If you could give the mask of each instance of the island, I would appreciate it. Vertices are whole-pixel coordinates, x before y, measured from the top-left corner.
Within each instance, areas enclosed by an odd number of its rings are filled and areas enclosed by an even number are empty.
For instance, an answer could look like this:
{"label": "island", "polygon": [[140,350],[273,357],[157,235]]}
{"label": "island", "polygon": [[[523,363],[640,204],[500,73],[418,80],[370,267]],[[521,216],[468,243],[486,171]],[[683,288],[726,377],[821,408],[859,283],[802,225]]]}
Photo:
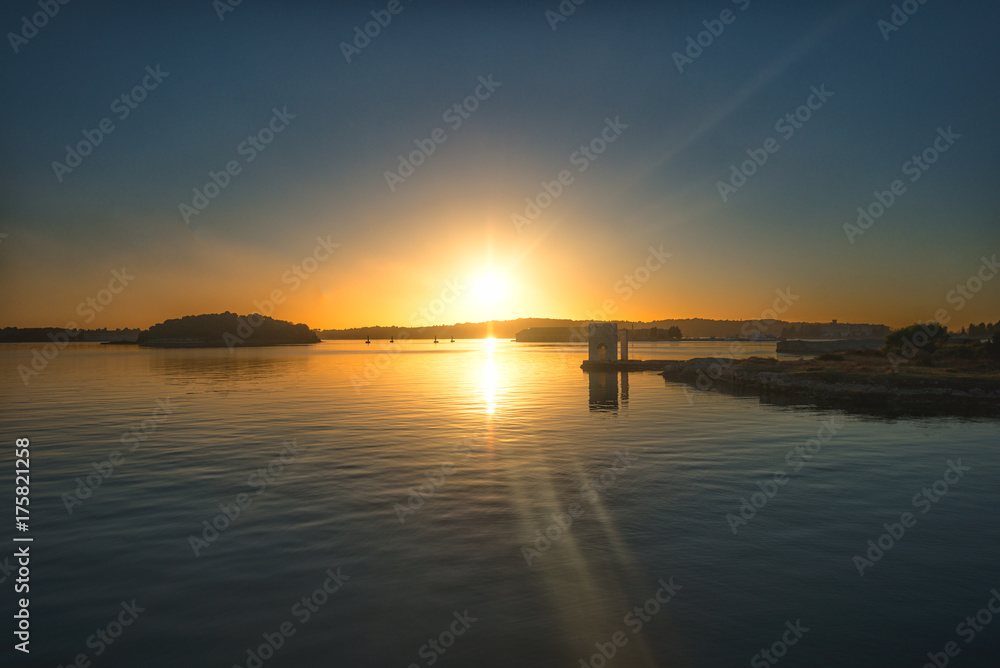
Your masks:
{"label": "island", "polygon": [[317,334],[305,324],[295,324],[254,313],[243,316],[228,311],[223,313],[192,315],[176,319],[170,319],[152,326],[138,335],[137,343],[144,347],[177,348],[238,347],[320,343]]}

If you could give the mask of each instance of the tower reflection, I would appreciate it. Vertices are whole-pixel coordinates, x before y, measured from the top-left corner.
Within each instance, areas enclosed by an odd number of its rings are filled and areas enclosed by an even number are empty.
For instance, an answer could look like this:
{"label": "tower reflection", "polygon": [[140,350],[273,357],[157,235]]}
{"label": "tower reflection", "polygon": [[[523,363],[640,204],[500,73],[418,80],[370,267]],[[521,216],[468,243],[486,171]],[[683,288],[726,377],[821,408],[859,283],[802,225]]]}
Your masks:
{"label": "tower reflection", "polygon": [[618,391],[618,372],[609,372],[593,371],[589,374],[589,405],[591,411],[614,411],[619,408]]}
{"label": "tower reflection", "polygon": [[629,381],[628,372],[621,371],[621,388],[619,396],[618,372],[610,372],[606,371],[598,372],[591,371],[589,375],[589,405],[591,411],[616,411],[620,407],[627,408],[629,400]]}

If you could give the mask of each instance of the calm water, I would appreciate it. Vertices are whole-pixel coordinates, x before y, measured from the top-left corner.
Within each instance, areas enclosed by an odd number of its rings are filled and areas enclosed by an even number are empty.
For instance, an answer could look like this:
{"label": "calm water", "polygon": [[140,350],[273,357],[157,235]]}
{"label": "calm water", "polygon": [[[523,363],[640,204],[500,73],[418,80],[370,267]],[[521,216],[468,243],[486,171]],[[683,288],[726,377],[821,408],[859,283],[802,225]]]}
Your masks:
{"label": "calm water", "polygon": [[[755,654],[774,645],[783,666],[921,666],[953,640],[960,652],[952,666],[1000,666],[1000,613],[971,638],[955,626],[984,607],[1000,584],[1000,430],[996,421],[884,420],[802,408],[775,408],[751,399],[690,392],[651,373],[589,378],[578,367],[585,353],[579,346],[472,342],[411,344],[385,355],[383,343],[327,342],[319,346],[238,350],[155,350],[73,344],[25,388],[13,370],[31,357],[32,344],[1,346],[4,499],[11,500],[13,439],[31,437],[32,656],[26,664],[5,644],[5,665],[68,666],[81,653],[96,666],[557,666],[606,665],[599,648],[615,652],[607,666],[714,666],[771,665]],[[861,576],[853,560],[908,510],[917,522]],[[633,358],[684,358],[726,351],[728,344],[649,344],[633,348]],[[935,503],[912,499],[960,459],[966,470]],[[734,535],[727,518],[759,489],[778,490]],[[80,503],[70,497],[90,474],[96,488]],[[141,609],[122,631],[116,622],[133,599]],[[232,522],[219,509],[248,498]],[[280,647],[253,659],[267,634]],[[94,473],[118,450],[110,478]],[[793,453],[811,440],[815,454],[808,462]],[[779,469],[790,476],[782,486],[766,484]],[[8,621],[10,578],[5,575],[4,616]],[[773,353],[773,344],[746,348],[746,353]],[[202,535],[213,519],[226,530]]]}

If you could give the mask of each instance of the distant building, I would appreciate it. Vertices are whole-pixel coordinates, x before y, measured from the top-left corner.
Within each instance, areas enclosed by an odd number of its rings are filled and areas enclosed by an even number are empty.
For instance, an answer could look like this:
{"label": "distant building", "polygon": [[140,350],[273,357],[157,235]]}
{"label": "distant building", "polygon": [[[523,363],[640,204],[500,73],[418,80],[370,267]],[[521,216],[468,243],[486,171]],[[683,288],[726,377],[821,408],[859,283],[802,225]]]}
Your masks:
{"label": "distant building", "polygon": [[851,328],[850,324],[838,324],[837,320],[833,319],[831,323],[820,326],[821,336],[825,338],[846,338],[850,337],[850,333]]}

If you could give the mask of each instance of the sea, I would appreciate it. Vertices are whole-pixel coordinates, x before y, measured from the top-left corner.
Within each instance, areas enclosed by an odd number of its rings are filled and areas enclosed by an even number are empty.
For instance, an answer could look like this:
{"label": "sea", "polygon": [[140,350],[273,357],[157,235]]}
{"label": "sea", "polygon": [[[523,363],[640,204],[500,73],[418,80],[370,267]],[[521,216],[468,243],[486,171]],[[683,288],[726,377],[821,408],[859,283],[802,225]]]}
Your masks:
{"label": "sea", "polygon": [[[496,667],[953,666],[1000,666],[1000,424],[996,419],[899,418],[769,403],[667,381],[655,372],[589,375],[581,369],[585,346],[488,340],[432,341],[325,341],[319,345],[236,349],[152,349],[91,343],[69,344],[25,383],[18,371],[43,344],[0,345],[3,497],[10,512],[0,559],[6,666],[293,668],[330,667]],[[632,344],[633,359],[775,355],[774,343],[666,342]],[[28,514],[12,509],[16,489],[28,482]],[[28,462],[16,463],[17,439],[27,439]],[[29,621],[12,617],[21,598],[28,600]],[[26,625],[29,654],[14,649]],[[28,467],[28,480],[15,481],[15,469]]]}

